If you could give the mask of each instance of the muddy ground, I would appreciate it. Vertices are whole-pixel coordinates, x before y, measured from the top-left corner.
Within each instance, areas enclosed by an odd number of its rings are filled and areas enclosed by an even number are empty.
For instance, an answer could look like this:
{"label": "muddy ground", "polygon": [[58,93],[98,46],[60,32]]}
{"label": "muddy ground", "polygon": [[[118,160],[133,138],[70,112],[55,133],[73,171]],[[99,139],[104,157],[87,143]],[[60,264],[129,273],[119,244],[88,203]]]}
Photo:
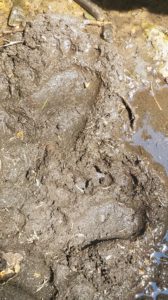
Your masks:
{"label": "muddy ground", "polygon": [[[86,25],[83,19],[60,14],[43,14],[28,22],[23,32],[17,32],[12,37],[13,41],[21,41],[21,43],[0,49],[0,172],[1,176],[0,227],[1,249],[0,272],[0,300],[58,299],[103,300],[107,299],[120,300],[131,300],[151,281],[155,281],[161,290],[167,286],[168,276],[165,266],[153,264],[150,259],[151,254],[167,229],[168,192],[166,179],[151,162],[151,158],[130,145],[138,120],[137,112],[128,100],[131,92],[143,87],[148,89],[148,81],[152,75],[141,71],[136,78],[127,76],[126,66],[137,66],[137,48],[132,47],[132,52],[121,43],[122,37],[126,43],[129,33],[132,11],[122,16],[114,12],[113,17],[114,23],[103,27]],[[127,16],[127,25],[120,34],[116,21],[123,25]],[[166,295],[160,295],[156,299],[168,299]],[[136,31],[132,37],[136,42]],[[145,12],[140,9],[139,14]]]}

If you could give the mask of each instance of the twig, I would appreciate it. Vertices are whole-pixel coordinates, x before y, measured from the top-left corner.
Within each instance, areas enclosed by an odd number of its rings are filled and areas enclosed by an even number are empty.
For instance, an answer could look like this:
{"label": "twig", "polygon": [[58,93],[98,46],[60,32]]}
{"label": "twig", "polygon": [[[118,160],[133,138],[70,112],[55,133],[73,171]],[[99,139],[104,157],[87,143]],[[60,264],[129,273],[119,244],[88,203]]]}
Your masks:
{"label": "twig", "polygon": [[41,110],[43,110],[47,104],[48,103],[48,99],[46,99],[43,104]]}
{"label": "twig", "polygon": [[5,30],[1,32],[3,33],[0,33],[0,36],[11,34],[13,34],[19,32],[23,32],[23,27],[22,29],[18,28],[13,28],[15,29]]}
{"label": "twig", "polygon": [[103,16],[103,12],[97,5],[93,3],[89,0],[73,0],[77,3],[83,8],[91,15],[94,17],[95,17],[96,20],[102,21],[104,19]]}
{"label": "twig", "polygon": [[162,108],[159,103],[157,99],[156,98],[153,87],[153,82],[151,82],[151,89],[152,95],[160,111],[161,110],[162,112]]}
{"label": "twig", "polygon": [[44,288],[48,282],[48,279],[44,279],[43,283],[39,286],[35,292],[36,293],[38,293],[42,288],[43,290],[43,286]]}
{"label": "twig", "polygon": [[127,111],[130,122],[130,126],[132,130],[134,127],[135,120],[136,120],[134,112],[131,106],[127,100],[119,94],[117,93],[116,93],[117,95],[121,100]]}
{"label": "twig", "polygon": [[20,44],[24,42],[22,41],[12,41],[8,43],[1,46],[0,47],[0,48],[4,48],[18,44]]}
{"label": "twig", "polygon": [[112,24],[112,22],[108,21],[104,21],[90,20],[84,20],[84,25],[88,25],[89,27],[89,25],[94,26],[99,26],[100,27],[105,25]]}

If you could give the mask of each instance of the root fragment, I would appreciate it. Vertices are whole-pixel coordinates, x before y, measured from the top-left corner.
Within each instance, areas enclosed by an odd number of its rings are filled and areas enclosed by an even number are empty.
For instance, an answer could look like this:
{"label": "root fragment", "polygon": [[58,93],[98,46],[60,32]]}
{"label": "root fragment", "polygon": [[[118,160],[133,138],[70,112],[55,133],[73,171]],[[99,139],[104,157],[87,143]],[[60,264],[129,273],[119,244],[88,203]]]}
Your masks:
{"label": "root fragment", "polygon": [[104,17],[103,16],[103,12],[97,5],[93,3],[89,0],[73,0],[77,3],[83,8],[91,15],[97,20],[99,21],[103,21]]}

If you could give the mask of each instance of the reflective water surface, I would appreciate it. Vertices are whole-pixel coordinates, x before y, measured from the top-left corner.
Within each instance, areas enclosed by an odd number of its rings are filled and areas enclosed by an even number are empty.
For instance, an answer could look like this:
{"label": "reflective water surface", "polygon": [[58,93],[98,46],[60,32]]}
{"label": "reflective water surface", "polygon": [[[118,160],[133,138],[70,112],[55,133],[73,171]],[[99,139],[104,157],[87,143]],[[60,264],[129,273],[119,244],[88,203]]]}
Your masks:
{"label": "reflective water surface", "polygon": [[134,98],[133,103],[133,107],[135,111],[136,118],[136,122],[135,131],[132,138],[131,145],[135,146],[140,155],[145,156],[159,173],[164,171],[168,176],[168,86],[162,86],[164,87],[156,90],[147,90],[139,92]]}
{"label": "reflective water surface", "polygon": [[[160,295],[168,296],[168,287],[166,287],[160,288],[156,282],[149,282],[147,286],[145,287],[144,291],[140,293],[135,296],[135,299],[150,299],[157,300]],[[156,251],[154,251],[151,255],[151,260],[153,260],[155,264],[159,265],[158,266],[161,264],[168,265],[168,230],[160,243],[156,246]]]}
{"label": "reflective water surface", "polygon": [[[158,175],[162,176],[167,183],[168,167],[168,87],[164,85],[162,88],[155,88],[151,87],[151,89],[142,91],[136,94],[131,104],[134,110],[136,118],[135,129],[130,143],[137,153],[142,157],[157,171]],[[135,297],[135,299],[151,299],[155,300],[162,299],[168,299],[168,282],[159,282],[153,273],[153,276],[142,292],[138,293]],[[161,273],[164,279],[164,272],[167,272],[168,262],[168,231],[167,231],[161,242],[154,246],[154,252],[150,255],[151,265],[153,264],[157,270],[161,269]]]}

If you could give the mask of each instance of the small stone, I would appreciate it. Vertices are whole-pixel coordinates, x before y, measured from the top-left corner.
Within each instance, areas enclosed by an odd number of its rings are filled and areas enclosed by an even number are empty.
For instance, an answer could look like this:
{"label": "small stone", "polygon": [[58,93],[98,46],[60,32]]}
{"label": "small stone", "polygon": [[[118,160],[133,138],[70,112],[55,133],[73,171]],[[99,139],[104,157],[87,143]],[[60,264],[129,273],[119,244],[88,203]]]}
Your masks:
{"label": "small stone", "polygon": [[111,43],[113,41],[113,37],[112,26],[109,24],[107,24],[103,26],[101,37],[107,42]]}

